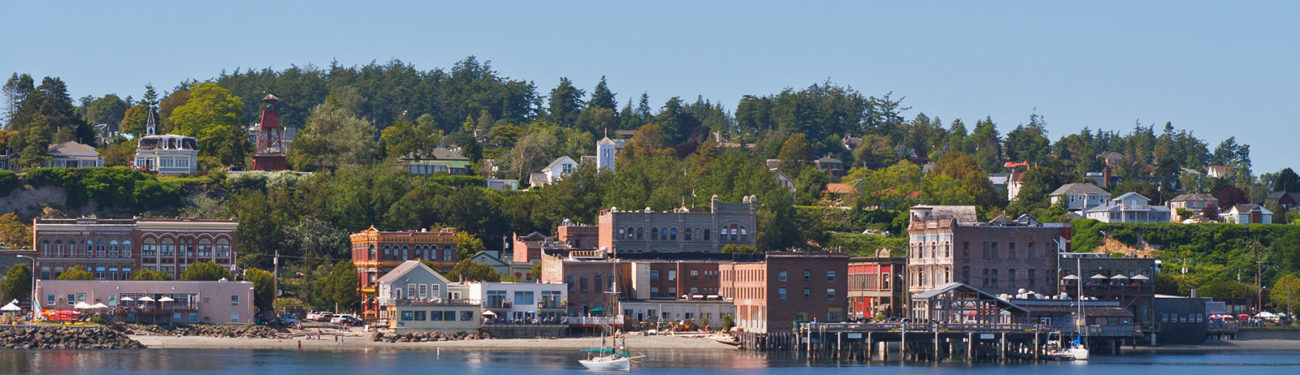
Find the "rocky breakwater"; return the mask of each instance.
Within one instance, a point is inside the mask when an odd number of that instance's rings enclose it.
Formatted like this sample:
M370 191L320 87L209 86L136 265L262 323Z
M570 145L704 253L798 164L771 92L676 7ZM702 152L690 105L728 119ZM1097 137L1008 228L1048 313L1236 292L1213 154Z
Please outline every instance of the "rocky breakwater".
M275 329L266 326L252 325L220 324L200 324L196 325L180 324L173 326L168 326L140 324L123 325L123 330L129 334L137 334L179 336L196 336L226 338L278 338L280 332Z
M145 347L140 343L131 339L121 332L102 327L33 326L22 327L18 326L0 326L0 347L11 349L65 349L78 350L101 349L140 349Z
M458 332L454 334L446 334L434 332L415 332L398 334L394 333L387 333L379 332L372 337L372 341L393 343L404 342L426 342L449 341L492 339L491 335L485 332Z

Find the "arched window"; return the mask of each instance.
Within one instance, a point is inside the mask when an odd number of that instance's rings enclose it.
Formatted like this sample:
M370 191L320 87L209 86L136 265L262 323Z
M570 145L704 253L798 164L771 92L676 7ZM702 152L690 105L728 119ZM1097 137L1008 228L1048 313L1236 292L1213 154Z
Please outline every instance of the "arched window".
M672 240L676 240L677 238L677 228L674 227L669 229L669 239Z
M79 253L75 255L79 256L90 257L94 256L94 244L92 240L87 240L85 248L84 253Z
M642 227L638 227L637 230L636 239L638 240L642 240L644 237L644 228Z
M748 241L748 239L747 228L742 226L741 228L740 226L740 232L741 238L740 236L741 241Z
M668 237L667 228L660 228L660 239L667 239Z
M635 232L635 228L633 227L628 227L627 230L627 239L631 240L636 238Z
M691 229L687 228L683 230L683 234L684 240L688 241L693 240L693 237Z
M215 258L220 259L229 259L232 254L231 250L231 246L228 240L224 238L220 238L216 241L215 250Z
M54 248L55 256L58 257L63 257L64 255L64 246L62 241L60 240L56 240L54 244Z
M368 260L375 260L376 258L377 253L376 248L374 244L370 244L369 246L368 255Z
M451 244L446 244L448 245L443 245L443 261L454 261L453 255L454 257L455 251Z
M161 241L160 252L160 256L165 257L174 257L176 247L172 238L166 238Z
M383 247L384 253L384 257L387 259L391 257L392 255L392 250L390 246L391 245L384 245Z
M151 238L146 238L142 245L142 250L141 254L145 257L156 257L158 249L155 239Z
M401 255L403 260L410 260L409 255L410 255L408 246L406 245L402 245L401 251Z
M124 258L132 258L133 248L131 240L124 240L121 245L120 250L121 251L120 256Z
M119 250L119 242L116 240L110 240L108 247L108 252L107 256L113 258L118 258L120 253Z
M651 234L651 240L655 240L659 238L658 232L658 228L654 227L653 226L650 230Z
M211 241L207 237L199 240L197 247L197 255L199 259L208 258L212 258L213 252Z
M51 250L51 244L49 240L45 239L46 240L42 240L41 247L40 251L41 249L42 256L48 257L52 255L50 254Z

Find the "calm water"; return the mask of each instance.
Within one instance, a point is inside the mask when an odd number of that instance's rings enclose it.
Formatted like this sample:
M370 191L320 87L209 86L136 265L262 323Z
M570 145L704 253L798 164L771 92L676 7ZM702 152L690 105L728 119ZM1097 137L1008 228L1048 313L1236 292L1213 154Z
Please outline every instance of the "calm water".
M255 375L260 374L363 374L370 375L445 374L468 375L590 374L575 362L580 356L562 352L510 352L444 351L440 354L412 351L322 352L221 350L179 350L104 351L0 351L0 373L162 374L166 373ZM1182 354L1137 354L1113 357L1095 357L1086 364L1054 363L1011 365L921 364L905 365L820 362L816 363L749 352L719 352L651 351L633 368L633 373L674 374L726 373L751 375L836 374L1033 374L1177 375L1300 374L1300 353L1290 352Z

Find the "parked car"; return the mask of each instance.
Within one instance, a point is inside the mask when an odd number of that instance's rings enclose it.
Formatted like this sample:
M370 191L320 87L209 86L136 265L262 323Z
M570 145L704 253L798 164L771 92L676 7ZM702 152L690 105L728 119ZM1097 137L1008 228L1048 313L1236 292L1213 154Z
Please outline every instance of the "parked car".
M350 314L338 314L333 316L332 316L329 322L333 324L348 325L354 320L360 321L360 319Z
M295 325L300 323L300 321L297 317L292 314L282 314L279 318L280 324L287 325Z
M312 321L325 322L329 321L333 317L333 313L325 311L320 312L312 312L307 314L306 320Z

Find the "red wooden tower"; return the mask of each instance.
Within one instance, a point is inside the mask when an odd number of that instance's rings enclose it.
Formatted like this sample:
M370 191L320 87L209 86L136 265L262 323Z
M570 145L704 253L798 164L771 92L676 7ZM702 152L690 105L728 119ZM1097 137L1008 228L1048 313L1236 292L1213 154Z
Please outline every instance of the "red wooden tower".
M278 98L268 93L262 100L263 104L256 143L252 170L273 171L286 169L285 152L282 142L282 129L279 122L276 106Z

